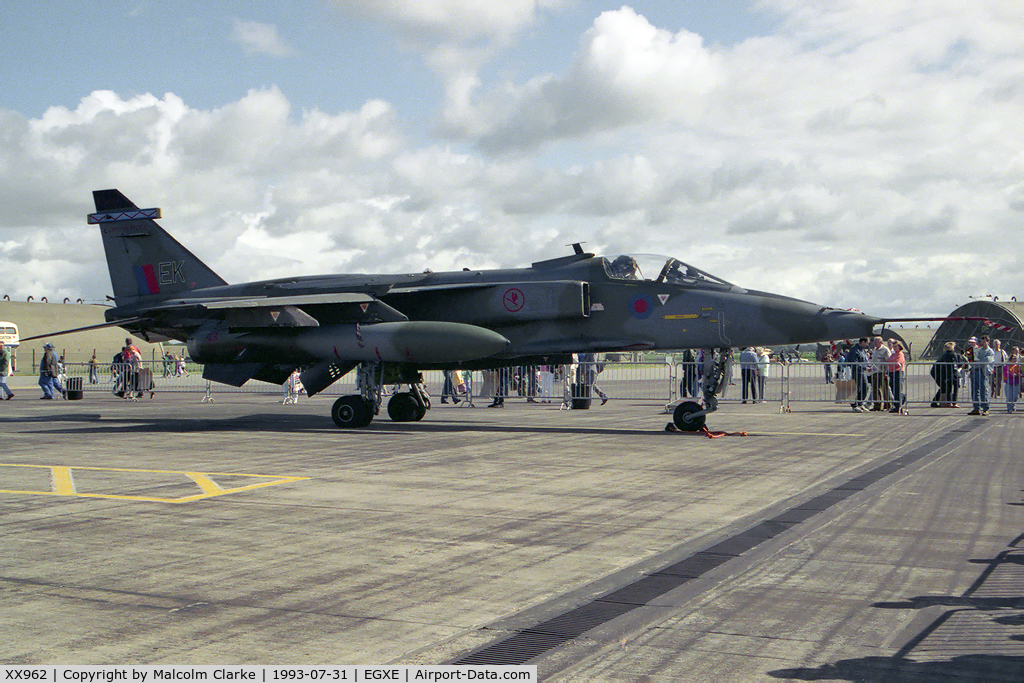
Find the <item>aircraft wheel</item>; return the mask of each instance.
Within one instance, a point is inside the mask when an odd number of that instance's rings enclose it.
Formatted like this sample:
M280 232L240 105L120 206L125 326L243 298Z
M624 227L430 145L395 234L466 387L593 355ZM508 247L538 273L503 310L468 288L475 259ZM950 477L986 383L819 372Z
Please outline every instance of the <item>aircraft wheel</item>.
M705 425L705 415L694 417L692 414L702 410L701 404L692 401L682 403L675 408L673 415L673 422L676 427L682 431L687 431L691 432L700 431Z
M333 405L331 413L333 421L339 428L358 428L367 426L372 420L373 412L365 400L359 394L340 397Z
M425 409L421 408L415 398L411 393L404 392L396 394L389 400L387 408L388 414L393 421L398 422L409 422L421 419L425 413Z

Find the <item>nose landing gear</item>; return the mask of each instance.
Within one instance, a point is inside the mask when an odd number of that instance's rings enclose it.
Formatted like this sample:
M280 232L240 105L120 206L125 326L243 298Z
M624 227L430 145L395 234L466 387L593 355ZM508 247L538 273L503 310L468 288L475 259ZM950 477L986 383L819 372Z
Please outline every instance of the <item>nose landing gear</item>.
M679 404L673 412L673 423L678 430L692 432L699 431L705 427L707 413L699 403L690 401Z
M704 349L703 388L703 397L704 405L693 401L682 402L673 411L673 424L676 430L686 432L696 432L705 430L706 415L718 409L717 395L722 387L727 362L731 349L723 348L717 354L711 349Z

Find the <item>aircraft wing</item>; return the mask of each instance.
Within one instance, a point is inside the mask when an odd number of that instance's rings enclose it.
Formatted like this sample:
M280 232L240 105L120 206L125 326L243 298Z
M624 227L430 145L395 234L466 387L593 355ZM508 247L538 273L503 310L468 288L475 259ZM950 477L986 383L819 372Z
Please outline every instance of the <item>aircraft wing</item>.
M199 299L188 299L176 300L165 305L154 307L158 310L179 307L199 307L211 310L219 310L235 308L261 308L294 305L351 304L367 303L379 300L369 294L350 292L338 292L334 293L309 295L294 295L282 297L258 297Z
M481 282L479 283L466 283L425 285L395 286L391 287L388 291L389 294L403 294L446 291L469 290L476 290L492 288L510 283Z
M318 327L320 323L316 318L304 311L302 307L330 306L332 320L336 322L403 322L409 319L404 314L369 294L350 292L307 295L294 295L282 297L240 297L177 299L138 309L129 317L114 319L104 323L77 328L55 331L24 338L20 341L30 341L49 337L114 327L134 327L139 323L174 325L175 315L192 320L198 319L223 320L231 327ZM137 325L144 330L147 324Z
M245 297L178 299L147 307L139 312L148 317L161 317L166 319L174 314L181 314L193 317L224 320L230 327L316 327L320 324L316 317L307 312L308 308L330 307L332 321L337 322L401 322L409 320L404 314L369 294L353 292L337 292L325 294L293 295L281 297Z
M66 330L20 338L21 342L36 340L53 336L98 330L112 327L125 325L145 320L148 318L141 316L119 320L115 322L110 322L87 326Z

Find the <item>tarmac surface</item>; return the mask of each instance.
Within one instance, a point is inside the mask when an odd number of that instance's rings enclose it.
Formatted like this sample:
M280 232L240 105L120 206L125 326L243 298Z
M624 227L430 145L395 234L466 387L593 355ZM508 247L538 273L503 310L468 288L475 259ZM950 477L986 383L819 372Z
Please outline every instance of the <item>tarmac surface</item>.
M201 405L199 395L167 394L133 403L90 392L82 401L42 401L28 382L13 401L0 402L0 663L9 664L537 664L542 680L1021 680L1024 676L1024 498L1022 414L966 417L967 409L855 414L847 407L821 403L780 415L777 404L731 405L709 418L709 428L748 434L717 438L665 432L669 416L654 402L617 401L582 412L511 402L503 410L435 405L423 422L397 424L380 417L364 430L338 431L330 420L328 398L280 406L273 397L231 394Z

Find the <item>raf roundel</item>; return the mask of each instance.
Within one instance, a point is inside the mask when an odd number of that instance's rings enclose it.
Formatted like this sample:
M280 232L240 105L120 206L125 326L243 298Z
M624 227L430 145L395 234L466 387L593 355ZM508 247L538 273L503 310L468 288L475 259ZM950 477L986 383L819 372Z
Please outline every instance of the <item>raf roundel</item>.
M647 296L643 294L639 294L631 298L629 305L629 312L634 318L641 319L645 319L650 316L654 308L652 300Z

